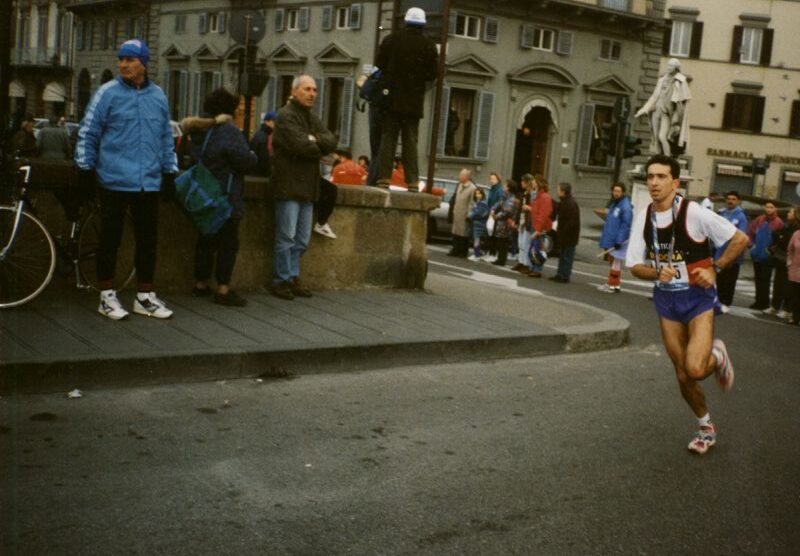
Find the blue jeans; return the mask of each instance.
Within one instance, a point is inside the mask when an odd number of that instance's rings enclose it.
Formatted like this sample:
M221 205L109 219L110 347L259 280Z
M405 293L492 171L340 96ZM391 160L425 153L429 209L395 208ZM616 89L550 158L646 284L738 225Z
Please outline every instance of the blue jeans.
M275 240L273 256L273 286L283 282L289 282L294 278L298 277L300 272L299 265L300 258L308 246L312 230L313 218L313 203L288 200L276 200L275 205Z
M518 259L518 263L532 269L532 263L529 256L529 251L531 244L531 232L523 228L518 231L518 246L519 250Z
M569 282L573 265L576 250L576 246L569 246L567 247L561 247L558 268L556 275Z

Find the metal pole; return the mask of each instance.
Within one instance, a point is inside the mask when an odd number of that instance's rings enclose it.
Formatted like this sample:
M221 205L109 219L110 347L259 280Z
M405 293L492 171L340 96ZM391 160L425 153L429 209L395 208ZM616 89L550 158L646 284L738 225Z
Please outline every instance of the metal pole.
M441 40L440 52L435 89L432 126L432 131L428 161L428 168L425 193L432 193L438 142L438 134L440 122L441 110L441 102L447 50L447 45L449 26L449 13L451 0L444 0L442 19Z
M248 76L248 80L246 92L251 87L249 82L251 77L249 70L249 59L248 55L250 46L250 38L251 20L253 18L249 15L244 15L245 25L245 48L243 62L243 70ZM245 94L244 98L245 100L243 131L245 138L249 140L250 132L251 106L252 96ZM240 83L241 81L241 74L240 72Z
M11 37L12 24L11 20L13 12L10 1L0 1L0 147L2 147L9 130L10 103L9 98L9 90L11 79L10 71ZM6 148L0 148L0 168L4 168L5 164Z

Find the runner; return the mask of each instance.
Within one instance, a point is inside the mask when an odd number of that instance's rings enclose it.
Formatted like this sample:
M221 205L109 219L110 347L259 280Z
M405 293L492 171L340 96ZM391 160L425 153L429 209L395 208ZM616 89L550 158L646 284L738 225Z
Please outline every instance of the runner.
M647 163L647 183L653 203L635 216L625 263L637 278L654 281L653 299L660 322L663 342L673 364L682 395L697 417L699 428L690 441L688 450L702 455L715 444L717 429L711 421L700 382L713 373L722 391L729 391L734 383L733 367L722 339L713 339L714 309L719 305L716 294L715 281L718 272L732 264L748 244L747 236L722 217L677 194L679 183L679 166L677 161L665 155L654 155ZM719 245L731 241L723 254L713 263L708 239Z

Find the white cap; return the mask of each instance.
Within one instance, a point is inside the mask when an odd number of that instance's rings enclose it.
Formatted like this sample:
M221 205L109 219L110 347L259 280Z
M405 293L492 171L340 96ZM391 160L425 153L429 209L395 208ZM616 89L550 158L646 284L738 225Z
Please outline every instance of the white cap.
M426 16L425 11L420 8L414 7L408 9L405 16L404 21L407 25L420 26L424 26L426 23Z

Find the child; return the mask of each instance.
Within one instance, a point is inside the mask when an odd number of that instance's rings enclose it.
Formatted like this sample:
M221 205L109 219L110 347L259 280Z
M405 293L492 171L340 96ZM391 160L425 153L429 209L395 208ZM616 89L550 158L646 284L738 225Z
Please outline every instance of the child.
M487 222L490 212L485 193L482 189L477 188L473 195L474 206L468 217L472 224L474 247L473 255L467 258L471 261L478 261L481 257L481 238L488 236L487 229Z

